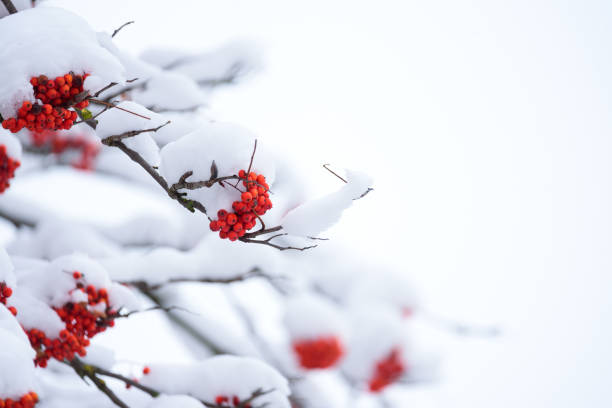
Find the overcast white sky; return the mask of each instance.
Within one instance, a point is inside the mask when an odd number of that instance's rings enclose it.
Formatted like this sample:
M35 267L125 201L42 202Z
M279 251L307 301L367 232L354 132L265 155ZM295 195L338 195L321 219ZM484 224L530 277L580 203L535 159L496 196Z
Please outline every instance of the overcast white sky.
M112 30L128 20L137 20L117 37L118 45L135 52L156 44L198 50L218 46L231 39L255 40L264 52L264 69L258 76L237 88L219 93L212 107L217 117L252 128L261 138L310 164L313 177L334 184L318 165L325 163L367 171L376 179L375 192L360 202L331 234L334 239L368 250L411 275L433 312L470 321L499 323L506 332L501 340L489 342L446 338L443 342L445 375L441 385L425 392L431 407L609 407L612 403L612 326L612 258L610 100L612 63L610 57L612 3L604 1L306 1L115 1L96 2L56 0L86 17L97 29Z

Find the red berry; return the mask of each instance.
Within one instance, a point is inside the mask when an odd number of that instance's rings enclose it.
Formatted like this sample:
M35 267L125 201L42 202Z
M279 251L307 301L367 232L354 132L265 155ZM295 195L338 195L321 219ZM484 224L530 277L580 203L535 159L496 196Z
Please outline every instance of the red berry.
M241 195L241 200L245 203L249 203L253 198L250 192L243 192Z
M238 219L236 215L237 214L231 213L227 215L226 220L227 224L231 226L235 224L238 220Z

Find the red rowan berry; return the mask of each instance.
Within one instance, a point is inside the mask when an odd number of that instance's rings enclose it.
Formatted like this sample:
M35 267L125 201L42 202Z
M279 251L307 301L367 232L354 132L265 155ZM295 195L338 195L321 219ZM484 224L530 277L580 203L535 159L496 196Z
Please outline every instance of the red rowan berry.
M237 214L231 213L227 215L226 220L227 224L231 226L235 224L238 220L238 219L236 215Z
M143 369L143 373L144 375L148 375L150 372L151 371L149 367L147 366L146 365Z
M241 195L241 200L245 203L249 203L252 199L253 198L250 192L243 192Z

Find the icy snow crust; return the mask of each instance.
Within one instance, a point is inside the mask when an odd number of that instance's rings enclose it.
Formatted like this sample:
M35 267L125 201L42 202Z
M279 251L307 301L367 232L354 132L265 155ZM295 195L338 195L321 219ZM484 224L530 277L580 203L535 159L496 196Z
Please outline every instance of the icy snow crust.
M83 19L66 10L42 5L0 19L0 61L2 61L2 81L0 81L0 113L4 118L15 117L17 108L24 101L35 101L31 84L29 82L31 77L43 74L49 77L56 77L72 71L78 74L87 73L93 75L86 80L85 88L90 83L97 83L124 82L124 69L119 60L99 44L97 35ZM33 54L36 58L26 57Z
M290 408L287 397L290 393L288 381L273 368L259 360L251 358L224 355L213 357L198 363L184 365L174 364L157 364L151 366L151 372L142 378L141 383L168 394L186 394L213 404L216 396L237 396L243 401L249 398L255 390L274 391L257 398L253 406L260 406L267 403L269 408Z

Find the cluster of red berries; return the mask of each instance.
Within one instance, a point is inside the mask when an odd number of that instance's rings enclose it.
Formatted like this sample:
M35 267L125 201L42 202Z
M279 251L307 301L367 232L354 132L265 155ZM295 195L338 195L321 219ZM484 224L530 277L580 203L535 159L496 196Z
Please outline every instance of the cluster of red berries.
M6 300L11 296L13 292L11 288L6 284L7 283L3 281L1 282L0 283L0 303L6 305ZM17 314L17 310L14 306L9 306L8 309L15 317Z
M73 150L80 151L80 158L72 164L75 168L83 170L92 170L95 164L95 160L100 150L99 145L93 141L88 139L84 136L68 137L61 135L63 133L46 130L40 132L30 132L31 140L34 146L40 147L45 145L49 145L53 153L58 155L63 153L68 150Z
M9 180L14 177L14 173L16 169L20 166L20 162L8 156L6 146L4 145L0 145L0 193L4 192L10 185Z
M299 359L300 366L307 369L325 369L334 366L344 354L344 349L340 340L333 335L328 337L322 337L315 340L306 340L298 341L293 343L293 348Z
M256 225L257 217L265 214L267 210L272 209L272 203L269 197L269 187L264 176L253 172L247 174L244 170L240 170L238 175L246 191L242 192L240 201L234 201L232 205L233 211L228 213L226 210L219 210L217 214L218 219L210 222L210 229L213 231L219 231L219 236L223 239L227 238L231 241L235 241Z
M369 383L369 390L373 392L378 392L399 379L405 371L405 367L401 357L401 350L398 348L394 348L388 356L378 362L375 368L374 374Z
M222 407L226 407L230 408L233 407L248 408L252 408L252 404L248 403L241 405L242 403L240 399L236 396L234 396L231 398L224 396L220 395L215 398L215 404Z
M107 328L114 326L114 319L118 314L108 307L108 291L103 288L98 290L92 285L85 286L79 281L75 289L87 294L87 302L76 303L70 302L59 308L53 308L65 325L65 329L60 332L60 337L55 339L48 339L43 331L32 329L27 332L32 346L37 352L35 364L42 367L46 366L48 360L52 357L61 361L65 359L72 360L76 353L80 356L86 356L85 348L90 344L90 339ZM90 311L88 306L97 306L105 303L104 311L94 312ZM77 281L83 276L80 272L74 272L73 276Z
M17 117L4 120L1 125L15 134L24 128L40 132L45 129L55 130L64 129L70 129L77 118L77 112L68 108L73 107L84 109L89 105L89 101L82 96L77 96L83 93L83 83L89 74L77 75L70 73L51 80L44 75L31 78L30 82L33 87L35 98L40 101L33 104L29 101L25 101L19 109Z
M5 399L0 399L0 408L33 408L38 401L38 395L34 392L29 392L21 397L20 399L14 400L9 398Z

